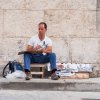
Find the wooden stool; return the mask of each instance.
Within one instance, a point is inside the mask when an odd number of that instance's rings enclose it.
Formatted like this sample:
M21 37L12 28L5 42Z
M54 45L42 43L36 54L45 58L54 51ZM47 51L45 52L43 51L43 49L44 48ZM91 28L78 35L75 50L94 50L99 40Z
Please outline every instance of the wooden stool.
M44 68L45 68L47 64L35 64L37 63L29 65L32 67L30 68L39 68L39 71L38 72L33 70L32 72L31 70L31 74L34 75L41 75L41 78L44 78Z

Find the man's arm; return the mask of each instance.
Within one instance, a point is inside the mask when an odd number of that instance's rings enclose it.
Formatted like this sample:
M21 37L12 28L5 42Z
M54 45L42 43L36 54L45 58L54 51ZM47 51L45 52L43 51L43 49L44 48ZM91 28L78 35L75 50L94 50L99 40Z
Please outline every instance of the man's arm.
M49 46L41 51L44 53L51 53L52 51L52 46Z
M32 52L37 52L39 47L40 46L38 46L34 48L32 47L34 46L28 45L26 49L27 51Z
M34 48L30 45L27 46L27 51L32 52L38 52L47 53L51 53L52 51L52 46L48 46L47 48L43 49L38 50L40 49L38 48L42 48L38 45L38 46Z
M30 45L28 45L26 49L28 51L32 52L33 47Z

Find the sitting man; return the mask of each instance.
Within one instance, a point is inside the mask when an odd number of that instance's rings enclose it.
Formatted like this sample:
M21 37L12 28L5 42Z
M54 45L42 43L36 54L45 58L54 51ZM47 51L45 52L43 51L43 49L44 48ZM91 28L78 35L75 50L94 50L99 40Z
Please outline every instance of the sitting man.
M50 62L51 70L52 70L51 73L51 79L56 80L59 78L55 73L56 69L57 71L56 66L56 57L55 53L52 53L52 42L50 38L46 36L47 26L48 25L44 22L40 22L42 23L39 23L38 28L39 33L31 38L28 43L27 50L29 52L37 52L35 53L24 53L24 67L26 75L26 80L30 80L32 77L30 69L30 64L33 63L46 63Z

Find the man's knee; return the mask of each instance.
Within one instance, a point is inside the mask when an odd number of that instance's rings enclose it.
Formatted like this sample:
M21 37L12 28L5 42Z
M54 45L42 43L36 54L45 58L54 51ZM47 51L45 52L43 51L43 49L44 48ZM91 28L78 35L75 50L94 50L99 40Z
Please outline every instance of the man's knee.
M49 53L49 58L52 59L56 60L56 54L54 53Z
M30 57L30 54L26 53L24 53L24 58Z
M56 57L56 54L54 53L50 53L50 56Z

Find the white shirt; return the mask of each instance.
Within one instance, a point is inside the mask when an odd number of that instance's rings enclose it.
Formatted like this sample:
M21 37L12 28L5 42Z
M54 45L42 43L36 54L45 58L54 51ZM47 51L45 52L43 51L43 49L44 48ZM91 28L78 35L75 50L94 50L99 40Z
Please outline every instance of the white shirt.
M46 36L45 36L44 40L40 41L42 40L40 40L38 35L33 36L29 41L28 44L29 45L33 46L33 48L37 46L38 45L42 46L40 47L42 48L46 48L48 46L52 46L52 42L50 38Z

